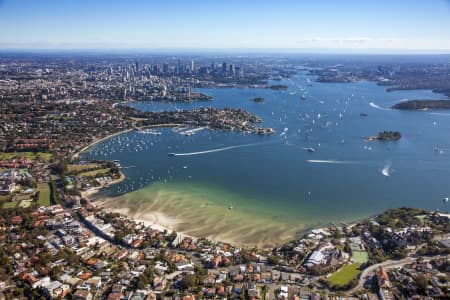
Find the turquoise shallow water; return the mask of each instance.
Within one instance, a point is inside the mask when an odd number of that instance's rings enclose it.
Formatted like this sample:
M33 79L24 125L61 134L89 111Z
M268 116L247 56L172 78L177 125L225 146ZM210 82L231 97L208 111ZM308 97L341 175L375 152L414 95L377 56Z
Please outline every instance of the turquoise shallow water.
M388 92L382 87L370 82L345 84L319 83L307 84L306 75L300 74L281 83L289 85L287 92L257 89L201 89L205 93L214 97L213 101L184 104L156 103L131 103L138 109L155 111L193 108L203 106L243 108L261 117L264 121L261 126L273 127L278 133L270 136L259 136L234 132L200 131L190 137L173 132L170 128L158 129L162 134L156 135L133 132L112 138L91 148L85 155L98 159L117 159L121 161L127 180L106 190L102 195L117 196L139 189L138 200L145 198L145 192L177 191L183 200L176 206L163 210L170 215L180 207L193 209L192 218L204 213L195 210L196 206L204 203L227 211L231 206L245 218L264 220L277 223L296 224L301 228L334 222L353 220L380 212L389 207L410 206L432 209L446 209L441 199L449 194L450 164L450 112L397 111L386 109L398 101L409 99L444 99L442 95L423 90ZM366 142L363 137L377 134L381 130L399 130L404 136L399 142ZM182 156L167 156L168 152L183 153L200 152L227 147L224 151ZM250 100L255 97L264 97L266 102L259 104ZM209 218L201 222L217 222L217 218ZM435 146L444 150L440 155L436 153ZM314 154L304 150L311 147L315 149ZM191 222L187 227L195 227L195 222ZM366 113L368 117L362 117L359 113ZM195 187L195 193L191 191L189 187ZM208 214L218 214L211 210ZM198 195L204 189L204 195Z

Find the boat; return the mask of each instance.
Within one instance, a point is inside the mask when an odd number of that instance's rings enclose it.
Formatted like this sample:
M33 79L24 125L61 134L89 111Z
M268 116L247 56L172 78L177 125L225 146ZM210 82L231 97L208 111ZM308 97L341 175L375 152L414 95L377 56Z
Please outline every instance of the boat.
M144 133L156 135L161 135L162 133L156 130L150 129L146 129L144 132Z
M440 146L436 146L435 148L435 152L438 154L444 154L444 149L439 147Z
M369 115L366 113L360 113L360 116L362 117L366 117Z
M186 136L188 136L193 135L202 130L206 129L206 127L197 127L199 128L189 129L191 130L181 131L178 133L183 134Z
M135 129L140 133L146 134L161 135L162 133L154 129L149 128L145 129L137 128Z
M314 153L315 151L315 149L311 147L304 147L303 149L309 152Z
M449 197L444 197L443 200L444 204L447 204L449 200Z
M190 129L187 127L178 126L173 128L172 127L172 132L177 133L178 133L182 131Z
M168 156L176 156L176 153L168 153Z

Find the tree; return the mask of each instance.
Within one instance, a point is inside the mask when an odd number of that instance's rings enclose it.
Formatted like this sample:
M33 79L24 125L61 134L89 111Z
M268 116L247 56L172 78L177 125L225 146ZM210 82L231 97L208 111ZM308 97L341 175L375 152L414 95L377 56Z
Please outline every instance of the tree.
M246 252L242 252L241 255L241 262L245 264L247 264L251 262L251 260L249 256Z
M419 293L424 294L427 288L428 284L428 280L425 276L420 274L414 278L414 281Z
M341 237L341 235L339 231L338 230L334 230L332 234L332 237L335 239L340 239Z
M53 169L56 173L60 175L64 175L67 171L68 167L67 161L66 160L61 158L53 167Z
M194 288L196 285L196 276L189 274L185 276L180 280L180 285L181 289L186 290Z
M280 257L277 255L272 255L267 258L267 262L271 265L278 265L280 261Z

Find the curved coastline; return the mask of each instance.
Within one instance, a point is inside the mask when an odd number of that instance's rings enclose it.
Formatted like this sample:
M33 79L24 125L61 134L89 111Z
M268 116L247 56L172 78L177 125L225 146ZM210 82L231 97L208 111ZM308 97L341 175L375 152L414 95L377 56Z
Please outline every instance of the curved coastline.
M120 171L121 177L102 187L83 192L82 197L107 211L118 213L128 216L139 222L158 230L163 230L181 232L196 237L204 237L213 240L226 242L238 246L264 248L278 246L295 238L311 229L311 225L301 224L289 224L278 219L272 219L268 216L260 216L256 218L247 212L243 212L241 209L230 211L228 206L220 207L215 204L209 204L207 199L201 199L202 193L189 193L185 191L181 192L168 189L153 191L145 191L146 188L115 197L108 197L98 194L105 188L117 184L126 179L125 175ZM94 141L77 152L73 157L77 157L94 146L116 136L137 130L132 128L109 135ZM145 126L145 128L156 127L167 127L180 126L180 124L161 124ZM212 208L212 211L195 215L187 213L200 209ZM133 199L133 195L137 192L141 195L138 199ZM155 199L152 201L142 201L149 197ZM221 221L212 221L219 216ZM186 195L186 199L178 196ZM146 187L152 189L152 185ZM215 224L212 228L210 224Z
M166 210L170 213L169 215L171 220L176 221L181 221L177 223L175 222L166 222L168 223L166 227L179 231L184 231L183 227L184 228L186 228L190 227L195 229L195 226L188 224L190 226L185 226L185 220L178 214L178 210L180 210L180 207L173 206L173 213L172 215L172 211ZM153 224L164 223L164 221L160 218L155 218L152 216L142 216L131 213L127 210L128 211L122 211L127 215L128 215L136 220L140 220L139 221L147 219L147 221L149 221ZM98 195L99 203L98 201L99 206L103 206L106 208L104 209L113 210L118 210L120 209L119 205L114 208L110 207L110 205L105 205L101 199L99 199L103 196L101 195L102 194ZM99 140L95 142L97 143L92 143L86 147L81 150L84 150L80 152L82 152L87 150L95 144L100 142L103 140ZM199 223L202 222L195 219L192 219L191 222L198 222L197 227L203 227L203 224ZM148 127L163 127L169 125L167 124L162 124L160 125L152 125ZM394 110L383 106L382 110L390 111L394 112ZM318 224L314 225L314 224L309 228L314 227L321 226L325 226L325 224ZM220 240L227 241L232 241L232 239L222 238L216 240ZM240 207L234 208L233 213L237 212L239 210L240 212ZM353 218L353 221L363 218L360 216L356 217L356 215L354 220ZM378 112L374 111L371 115L372 118L372 115L376 116ZM160 211L157 207L152 207L155 209L152 211ZM189 230L186 231L190 234L196 233ZM299 223L304 223L304 220L299 219L301 220L298 220ZM233 233L236 237L239 234L236 232ZM117 202L121 202L115 198L114 198ZM173 124L173 126L179 125L177 124ZM232 203L236 205L236 201ZM125 208L126 204L121 208ZM361 135L358 135L359 140ZM103 200L108 200L105 198L103 198ZM117 205L121 203L119 203L114 204ZM199 209L197 206L195 209ZM308 230L306 227L304 230ZM194 235L197 236L202 236L200 235ZM232 243L235 244L240 244L238 243ZM226 212L227 208L225 208ZM367 105L366 102L365 105ZM372 106L371 103L370 106ZM347 220L350 221L352 220Z
M229 209L227 200L233 198L238 203L233 193L226 192L215 196L225 201L216 201L211 199L212 193L221 193L221 191L202 186L181 185L169 186L163 183L156 183L130 193L114 197L98 197L94 202L107 211L120 213L136 220L143 221L155 228L163 228L169 231L174 231L196 237L205 237L210 240L226 242L236 246L264 248L278 246L299 237L315 226L286 220L281 216L277 216L270 212L262 213L246 207L239 206Z
M134 130L134 128L129 128L131 129L128 129L111 134L101 138L96 139L89 144L84 147L72 155L72 159L77 158L84 152L86 151L95 145L99 143L107 140L115 136L120 135L125 133L130 132Z

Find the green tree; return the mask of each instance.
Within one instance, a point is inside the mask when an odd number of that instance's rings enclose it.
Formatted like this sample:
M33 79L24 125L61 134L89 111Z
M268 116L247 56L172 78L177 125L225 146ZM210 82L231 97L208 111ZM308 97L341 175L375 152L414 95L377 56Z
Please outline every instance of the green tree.
M181 289L186 290L191 289L195 287L197 283L196 280L196 276L194 275L189 274L185 276L180 280L180 285Z
M428 280L425 276L420 274L414 278L414 282L417 288L419 293L423 294L426 292L428 284Z

